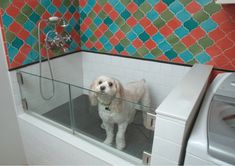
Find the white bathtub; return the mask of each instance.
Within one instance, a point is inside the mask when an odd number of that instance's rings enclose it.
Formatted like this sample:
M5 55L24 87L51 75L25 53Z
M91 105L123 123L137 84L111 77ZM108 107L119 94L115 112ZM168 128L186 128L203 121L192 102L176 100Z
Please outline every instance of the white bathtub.
M120 80L123 84L144 78L148 84L151 91L151 98L153 102L153 106L156 110L157 116L156 115L155 131L151 161L151 165L160 164L180 164L182 161L186 140L202 97L206 88L207 83L212 67L203 65L195 65L193 68L189 67L156 62L147 61L104 55L96 53L81 52L51 60L55 78L54 79L85 87L89 87L90 83L99 75L106 75L114 77ZM56 127L52 124L39 119L25 113L22 107L19 86L16 79L16 71L12 71L10 74L12 89L15 101L15 107L17 111L25 151L27 158L28 164L79 164L116 165L142 164L141 160L112 148L102 147L103 145L94 144L91 139L81 134L76 137L61 128ZM58 96L54 102L41 110L43 113L56 107L67 101L66 97L62 96ZM38 64L36 64L20 69L23 71L38 74ZM38 106L45 105L38 95L34 95L31 100L37 102ZM44 70L42 75L49 76L48 70L44 61L43 66ZM110 152L115 150L115 153Z

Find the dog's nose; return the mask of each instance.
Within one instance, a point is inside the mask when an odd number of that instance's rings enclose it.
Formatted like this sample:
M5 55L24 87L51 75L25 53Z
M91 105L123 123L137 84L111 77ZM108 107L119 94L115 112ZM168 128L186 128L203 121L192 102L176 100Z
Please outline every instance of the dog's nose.
M104 91L105 90L105 86L101 86L100 89L102 91Z

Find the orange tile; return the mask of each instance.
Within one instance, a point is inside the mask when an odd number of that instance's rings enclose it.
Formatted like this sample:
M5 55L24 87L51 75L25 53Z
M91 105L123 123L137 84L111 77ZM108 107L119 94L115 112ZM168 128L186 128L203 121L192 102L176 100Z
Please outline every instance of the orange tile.
M212 40L217 41L223 38L224 36L225 38L225 33L223 31L222 32L220 28L218 28L208 34L209 36Z

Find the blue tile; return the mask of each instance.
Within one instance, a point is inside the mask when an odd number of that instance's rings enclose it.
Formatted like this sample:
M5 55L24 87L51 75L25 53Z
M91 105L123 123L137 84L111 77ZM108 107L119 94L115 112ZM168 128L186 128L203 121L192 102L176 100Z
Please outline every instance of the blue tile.
M160 44L164 39L164 38L159 32L157 33L152 37L153 41L154 41L158 44Z
M152 21L156 20L159 16L159 14L153 9L149 12L148 12L146 16L148 17L146 18L148 18Z
M93 34L93 33L90 29L89 27L84 33L89 39Z
M13 20L10 16L5 13L4 14L2 17L3 25L7 27L8 29L9 25L13 22Z
M139 37L144 43L150 38L150 37L145 31L143 32L139 35Z
M63 4L58 8L59 12L64 13L65 13L67 9Z
M172 60L177 57L177 53L172 49L166 52L165 53L165 54L169 60Z
M77 23L77 20L74 20L76 19L72 17L69 22L69 26L70 26L74 27Z
M48 8L46 7L50 6L51 2L50 0L41 0L40 3L44 8Z
M170 11L171 11L175 14L176 14L182 10L183 8L184 10L184 6L178 1L176 1L172 3L169 7Z
M121 16L125 19L123 20L127 20L131 15L129 11L128 10L124 10L121 14Z
M82 35L81 36L81 41L85 43L88 39L88 37L84 34Z
M134 0L135 3L139 6L146 0Z
M160 2L160 0L147 0L147 1L151 6L155 6L156 4Z
M162 42L157 46L164 52L165 52L173 48L171 46L167 41L164 41Z
M210 61L211 59L211 58L206 52L202 52L198 54L198 56L197 54L195 58L199 63L204 64Z
M40 16L34 12L29 16L29 18L32 22L36 24L40 19Z
M29 20L27 20L23 25L24 28L30 32L35 28L35 24L34 24Z
M124 49L124 48L119 42L119 44L115 46L115 48L119 53L123 51Z
M197 0L197 4L198 3L202 6L204 6L212 2L214 0Z
M95 5L96 3L96 0L88 0L87 3L88 4L89 4L92 9Z
M133 41L135 39L136 39L137 36L136 33L135 33L132 31L130 31L126 36L128 40Z
M192 17L191 16L191 15L184 9L182 10L176 14L176 16L181 22L185 22Z
M143 27L139 24L136 24L133 29L134 32L138 35L144 31Z
M191 52L187 50L179 54L179 56L182 60L183 59L184 62L188 62L193 59L193 56Z
M109 29L113 34L117 32L119 29L119 28L115 22L113 22L109 27Z
M180 38L182 38L188 34L189 32L187 29L182 26L180 27L179 28L175 30L175 34Z
M83 9L84 12L87 13L91 12L92 8L88 5L86 5Z
M109 3L113 6L114 6L120 1L118 0L109 0Z
M114 22L112 20L109 16L104 19L104 23L108 26L109 26Z
M57 10L55 6L54 5L50 5L47 9L47 10L51 15L55 15L54 14L56 11Z
M29 35L29 37L25 40L27 41L25 41L28 45L33 46L37 40L31 35Z
M134 45L129 45L126 49L126 50L130 55L134 55L136 51L136 48L132 46Z
M108 42L104 45L104 49L107 51L111 51L113 48L113 46Z
M76 8L72 5L71 5L68 10L69 10L69 11L72 15L76 10Z
M12 45L19 50L22 45L23 45L23 41L17 37L13 40Z
M147 59L155 59L155 56L153 54L149 53L145 55L144 58Z
M121 2L117 3L114 7L115 10L119 13L120 13L125 10L125 6L121 3L119 3Z
M100 38L100 42L104 45L107 41L108 43L108 41L107 37L103 36Z
M93 20L95 25L98 26L102 23L102 19L98 16L97 17L96 16L94 20Z
M218 27L216 26L218 26L216 22L214 22L210 17L209 19L201 23L201 26L207 33L212 31Z
M37 53L36 51L32 49L29 53L27 57L28 58L32 59L33 60L37 60L39 57L38 51Z
M190 19L184 23L184 26L190 31L191 31L197 27L198 25L198 23L192 18Z
M80 25L78 24L77 23L74 27L74 28L78 33L80 30Z
M11 64L14 58L18 52L19 50L14 47L13 47L10 43L8 47L8 51L10 62Z

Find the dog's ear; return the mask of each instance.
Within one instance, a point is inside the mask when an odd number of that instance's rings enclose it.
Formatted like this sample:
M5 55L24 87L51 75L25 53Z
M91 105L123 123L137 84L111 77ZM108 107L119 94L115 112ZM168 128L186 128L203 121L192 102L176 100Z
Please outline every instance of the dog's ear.
M124 93L124 89L121 83L117 80L115 80L115 84L117 92L116 90L116 97L119 98L123 98Z
M93 90L89 92L89 96L90 102L92 106L96 106L98 104L97 95L94 91L95 91L96 80L94 80L90 86L90 89Z

